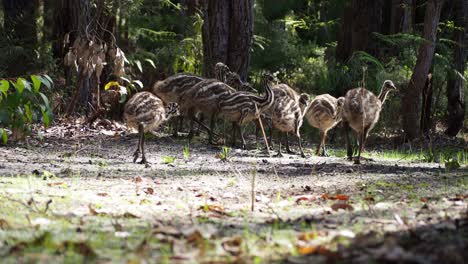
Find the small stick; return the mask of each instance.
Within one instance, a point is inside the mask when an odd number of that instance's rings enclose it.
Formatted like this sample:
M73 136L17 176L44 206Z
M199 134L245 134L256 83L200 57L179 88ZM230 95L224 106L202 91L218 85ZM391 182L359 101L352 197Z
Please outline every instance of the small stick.
M252 186L251 193L251 200L252 198L251 205L251 211L254 211L255 199L255 185L256 175L256 171L255 171L252 177L251 188ZM271 158L271 154L269 148L268 140L267 140L265 131L259 114L258 119L259 123L262 133L265 144L266 144L268 156ZM259 112L258 109L257 105L255 104L256 111L257 113ZM277 173L275 167L273 167L274 171L277 177Z
M269 148L268 140L266 139L266 135L261 119L260 115L259 114L258 119L259 123L262 133L267 149L268 156L271 158L271 156ZM256 110L258 113L258 109L256 103L255 106Z
M251 187L251 209L252 213L254 211L255 203L255 185L256 175L256 171L254 171L252 176Z

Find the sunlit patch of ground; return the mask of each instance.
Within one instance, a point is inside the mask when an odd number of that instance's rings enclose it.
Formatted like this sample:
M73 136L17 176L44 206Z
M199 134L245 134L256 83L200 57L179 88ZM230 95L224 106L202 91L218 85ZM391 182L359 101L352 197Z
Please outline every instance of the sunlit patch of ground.
M451 263L462 263L467 257L468 235L467 211L468 185L468 171L465 165L458 169L447 170L443 163L421 163L395 157L386 157L370 154L375 160L357 166L340 157L311 157L304 159L294 155L287 155L283 158L271 158L262 151L229 150L227 162L221 161L221 148L207 146L200 142L193 144L187 151L184 140L149 138L147 142L147 157L151 166L130 163L136 143L136 137L111 137L102 135L76 138L72 140L48 139L41 145L0 147L0 255L5 262L25 261L44 262L57 261L138 262L144 259L151 263L174 262L273 262L308 263L312 261L351 261L365 263L370 261L437 262L449 259ZM252 195L252 179L256 180ZM252 212L252 196L255 201Z

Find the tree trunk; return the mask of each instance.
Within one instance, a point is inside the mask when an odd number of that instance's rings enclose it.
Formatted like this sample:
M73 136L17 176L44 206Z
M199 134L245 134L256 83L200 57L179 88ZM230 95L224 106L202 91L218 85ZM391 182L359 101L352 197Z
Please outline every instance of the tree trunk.
M204 55L204 75L209 78L214 76L213 70L214 66L217 62L222 62L228 65L232 71L237 72L245 82L247 78L250 61L250 49L252 44L253 28L253 0L241 0L237 1L223 0L206 0L204 3L203 43Z
M424 26L424 38L426 41L420 46L417 61L408 85L403 92L402 104L403 126L407 139L411 140L418 137L421 133L419 123L420 119L421 93L425 83L434 55L437 32L437 28L439 21L441 11L444 0L429 0L427 3Z
M383 12L384 0L353 0L350 7L347 7L344 12L341 33L338 40L337 52L337 60L344 62L350 58L355 51L364 51L374 56L378 56L379 49L378 49L373 32L382 32Z
M457 43L454 46L453 57L454 67L458 74L450 73L448 74L449 78L447 85L447 97L448 101L447 105L448 115L447 119L448 127L445 133L450 136L455 137L463 127L465 113L464 90L464 80L462 76L465 70L466 64L468 42L465 37L468 29L468 4L466 0L453 0L455 16L455 29L453 37L453 41Z
M231 70L237 72L241 77L243 81L247 80L249 66L251 56L250 51L252 43L253 33L253 24L254 0L243 0L241 1L233 1L231 8L231 13L229 47L228 60L227 64Z
M432 74L428 74L424 87L422 91L422 108L420 124L422 133L426 136L428 134L432 126L432 113L433 97Z
M62 61L69 48L78 37L85 39L89 39L92 30L94 29L90 23L91 19L91 0L58 0L58 1L55 11L55 20L53 34L57 39L53 42L53 51L54 57L58 58ZM84 69L79 66L79 73L78 73L75 93L67 109L67 113L71 114L75 112L77 101L79 99L78 103L88 112L92 97L92 88L95 82L93 78L84 73ZM69 40L68 44L64 44L65 36L69 33ZM69 77L71 73L69 68L65 74Z
M36 15L38 6L36 1L30 0L3 0L4 18L4 30L9 41L13 45L22 47L25 50L20 54L18 58L13 58L17 61L8 65L8 75L17 76L25 74L28 70L33 69L35 65L34 60L35 55L34 51L37 47L38 40L37 35Z
M401 32L405 33L411 31L412 25L412 14L413 0L392 0L391 17L390 34L396 34Z

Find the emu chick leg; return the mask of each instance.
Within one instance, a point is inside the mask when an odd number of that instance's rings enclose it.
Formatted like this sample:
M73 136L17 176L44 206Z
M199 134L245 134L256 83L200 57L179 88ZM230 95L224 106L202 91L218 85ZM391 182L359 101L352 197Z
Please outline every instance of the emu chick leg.
M352 160L353 151L350 143L349 134L349 124L347 122L343 122L344 131L347 150L347 156L348 160Z
M276 156L277 157L283 157L283 155L281 151L281 144L282 146L281 138L281 134L282 132L278 130L277 134L278 136L277 135L278 141L278 152Z
M139 130L140 128L141 137L141 141L140 139L141 145L140 147L142 155L142 160L141 158L140 164L146 164L147 162L145 155L144 147L145 141L143 125L140 125Z
M144 137L144 126L141 124L139 124L138 129L139 132L138 137L138 141L137 148L133 155L134 159L133 158L133 163L135 163L138 158L140 154L141 149L141 145L142 137Z
M299 131L297 133L298 142L300 151L301 157L305 158L306 157L302 147L301 137Z
M285 132L284 134L284 138L286 142L285 141L286 146L286 150L288 154L295 154L295 152L290 149L289 141L288 136L288 132Z
M216 113L213 113L211 116L210 125L209 138L208 140L209 144L214 144L213 139L213 134L215 126L216 117Z

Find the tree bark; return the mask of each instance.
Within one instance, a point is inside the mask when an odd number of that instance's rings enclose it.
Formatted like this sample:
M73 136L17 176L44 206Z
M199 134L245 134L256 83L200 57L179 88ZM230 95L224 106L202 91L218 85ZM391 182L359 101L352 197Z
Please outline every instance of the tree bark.
M8 38L10 43L16 46L21 46L25 51L16 59L15 63L10 63L8 66L8 74L15 76L23 75L29 70L33 69L35 65L34 60L34 51L37 47L38 42L37 31L36 17L38 6L36 1L30 0L3 0L4 18L4 30Z
M237 1L223 0L206 0L204 3L203 43L204 55L204 76L209 77L214 77L213 69L216 62L222 62L229 66L232 71L239 73L241 79L245 81L247 78L250 61L250 50L252 45L253 29L253 0L241 0Z
M403 127L407 139L411 140L418 137L420 134L420 127L419 123L420 119L421 97L421 92L424 86L434 55L437 32L437 28L439 21L441 11L444 0L428 0L425 15L424 30L423 34L425 41L420 47L416 64L408 86L403 91L402 105Z
M413 0L392 0L391 17L390 34L396 34L401 32L405 33L406 32L410 32L412 27L412 14Z
M455 30L453 36L453 41L457 43L454 45L453 56L454 69L457 71L457 74L452 73L448 73L449 79L447 85L447 97L448 101L447 106L448 113L447 120L448 127L445 133L450 136L455 137L463 127L465 113L464 90L464 80L462 76L465 70L467 55L467 48L468 42L465 36L468 29L468 4L466 0L453 0L455 16Z
M432 126L432 113L433 97L432 74L428 74L425 84L422 91L422 108L420 124L422 133L425 135L428 134Z
M374 56L378 56L379 49L378 49L373 32L382 32L383 10L384 0L353 0L350 7L345 8L343 16L341 33L338 40L338 44L336 53L338 61L346 62L355 51L364 51Z

